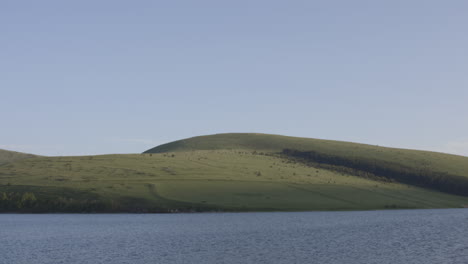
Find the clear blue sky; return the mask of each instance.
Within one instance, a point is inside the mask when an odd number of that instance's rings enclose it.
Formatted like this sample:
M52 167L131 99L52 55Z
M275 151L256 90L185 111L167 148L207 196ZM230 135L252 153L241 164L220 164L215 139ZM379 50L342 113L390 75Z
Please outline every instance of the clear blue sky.
M270 0L198 1L9 1L0 1L0 148L46 155L73 155L115 153L137 153L165 142L198 135L229 132L254 132L350 141L395 147L424 149L468 155L468 1L413 1L347 1L274 1Z

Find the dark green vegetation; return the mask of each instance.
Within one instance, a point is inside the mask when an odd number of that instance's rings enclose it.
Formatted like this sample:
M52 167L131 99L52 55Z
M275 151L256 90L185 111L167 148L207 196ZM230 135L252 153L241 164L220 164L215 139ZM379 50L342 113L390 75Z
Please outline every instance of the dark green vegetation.
M285 149L281 152L284 156L298 158L298 161L314 166L326 167L337 171L341 171L358 176L372 177L378 179L396 181L413 185L432 189L454 194L468 196L468 177L462 175L450 174L450 172L433 170L429 169L425 166L406 166L399 163L388 161L377 162L374 157L361 157L358 159L354 158L329 155L313 151L301 151Z
M143 154L70 157L37 157L0 164L0 210L4 212L163 212L186 211L289 211L312 210L361 210L395 208L436 208L459 207L468 204L465 183L468 178L468 157L421 151L386 148L368 145L344 142L260 134L221 134L191 138L166 144L147 151Z

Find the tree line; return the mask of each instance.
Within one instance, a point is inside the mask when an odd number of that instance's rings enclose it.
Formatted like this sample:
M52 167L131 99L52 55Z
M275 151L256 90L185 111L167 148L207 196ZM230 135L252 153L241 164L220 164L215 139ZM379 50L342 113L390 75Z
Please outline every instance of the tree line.
M21 212L25 213L46 212L91 212L108 211L112 208L109 203L92 199L77 199L59 196L46 198L44 197L37 197L34 192L2 192L0 195L0 212Z
M381 179L383 178L391 181L395 181L420 187L428 188L452 194L468 196L468 178L458 175L454 175L444 172L439 172L423 168L409 167L396 163L381 161L377 161L373 159L365 158L356 158L337 156L321 153L314 151L300 151L292 149L283 149L281 154L287 157L294 158L304 163L313 164L326 164L329 168L343 172L349 172L358 176L364 175L369 178Z
M56 194L50 194L44 195L30 191L10 191L0 191L0 213L50 213L54 212L61 213L153 213L195 212L212 211L220 211L221 209L200 204L185 204L181 203L176 205L172 205L157 204L138 198L104 199L96 197L69 197Z

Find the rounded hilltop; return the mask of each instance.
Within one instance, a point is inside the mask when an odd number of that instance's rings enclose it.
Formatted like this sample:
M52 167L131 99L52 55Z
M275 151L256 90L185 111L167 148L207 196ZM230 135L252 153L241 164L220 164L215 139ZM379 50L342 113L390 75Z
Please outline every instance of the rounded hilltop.
M216 134L192 137L171 142L157 146L147 150L142 153L156 153L179 152L206 150L230 150L261 151L269 153L278 153L282 152L286 149L300 151L312 151L332 156L356 159L364 159L373 160L377 162L396 163L406 166L412 167L421 165L426 169L430 168L457 174L467 174L468 170L468 166L467 157L443 153L408 149L385 147L373 145L341 141L287 136L270 134L252 133L222 133Z
M219 150L223 149L228 150L240 149L244 150L281 151L286 148L292 148L301 150L330 148L334 148L338 149L344 147L351 147L364 144L359 144L346 142L327 140L276 135L272 134L252 133L223 133L219 134L198 136L180 140L160 145L143 152L146 153L154 153L175 152L199 150Z

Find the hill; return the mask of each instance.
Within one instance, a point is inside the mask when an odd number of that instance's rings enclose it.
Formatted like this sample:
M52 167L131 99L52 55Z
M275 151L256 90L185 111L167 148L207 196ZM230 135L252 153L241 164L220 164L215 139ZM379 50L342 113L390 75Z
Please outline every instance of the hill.
M338 141L307 138L291 137L278 135L243 133L227 133L204 136L201 136L175 141L155 147L144 152L146 153L182 152L200 150L244 150L279 153L286 149L301 151L314 151L325 155L357 159L372 159L376 161L391 162L398 163L404 166L413 167L424 168L428 170L435 170L468 177L468 157L435 152L404 149L383 147L372 145Z
M385 178L390 180L437 190L449 193L468 196L468 157L425 151L392 148L347 142L262 134L232 133L197 137L176 141L153 148L144 152L145 153L184 152L182 151L233 149L244 150L274 154L280 154L284 157L293 158L297 161L317 167L326 165L326 168L356 175L365 175Z
M0 165L6 163L20 160L29 158L38 157L35 155L12 151L0 149Z
M258 134L221 134L193 138L169 143L152 149L142 154L112 155L70 157L42 157L20 160L0 165L0 211L7 212L159 212L214 211L293 211L316 210L364 210L398 208L439 208L460 207L468 204L468 197L422 185L406 183L380 171L372 171L358 162L370 160L376 161L374 168L384 168L389 164L398 164L415 168L424 167L431 177L440 171L448 170L449 175L439 176L443 179L456 175L461 184L468 176L460 163L467 162L468 158L438 153L395 149L345 142L298 138Z

